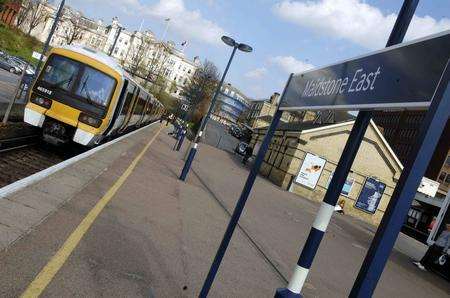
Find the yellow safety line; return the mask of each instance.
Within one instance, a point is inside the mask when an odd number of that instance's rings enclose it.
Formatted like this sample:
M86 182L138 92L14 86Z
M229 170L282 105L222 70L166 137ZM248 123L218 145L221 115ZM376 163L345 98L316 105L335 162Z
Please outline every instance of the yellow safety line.
M64 264L98 216L132 172L142 157L161 131L162 126L131 163L129 166L113 185L91 210L78 226L67 239L63 245L29 285L25 291L21 296L26 298L31 297L39 297L44 290Z

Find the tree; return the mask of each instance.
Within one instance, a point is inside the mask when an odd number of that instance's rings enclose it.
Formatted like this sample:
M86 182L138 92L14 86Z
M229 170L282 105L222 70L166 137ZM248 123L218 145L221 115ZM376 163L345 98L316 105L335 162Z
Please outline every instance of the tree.
M148 72L147 77L151 82L156 83L162 77L161 73L165 70L164 66L166 65L166 62L173 51L171 46L160 41L156 46L153 56L148 68ZM160 91L164 91L164 88L161 88Z
M80 13L72 13L67 10L66 9L67 15L64 16L63 22L63 26L65 26L64 31L64 37L68 45L71 45L74 41L79 40L82 38L84 27L83 29L82 22L82 17Z
M32 7L33 6L27 4L31 1L27 0L29 1L23 1L20 9L16 16L16 26L19 27L23 24L27 17Z
M43 8L43 4L42 6L41 0L28 0L26 5L28 6L28 13L25 18L26 18L28 27L27 34L28 35L30 35L32 30L47 19L48 16L46 11Z
M139 72L144 68L143 65L145 60L152 45L152 39L148 35L140 33L135 32L132 38L131 43L131 60L130 67L131 73L135 74ZM134 40L137 40L136 45L135 44Z
M217 68L211 61L205 60L201 67L197 69L192 78L190 82L183 88L184 94L189 102L191 107L191 111L193 111L194 121L197 121L203 117L206 113L219 80L219 73Z
M171 83L169 90L169 93L174 93L177 89L177 85L174 79Z

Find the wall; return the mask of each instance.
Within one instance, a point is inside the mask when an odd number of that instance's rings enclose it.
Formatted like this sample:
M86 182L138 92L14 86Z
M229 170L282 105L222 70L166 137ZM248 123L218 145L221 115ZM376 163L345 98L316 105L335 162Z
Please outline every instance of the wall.
M300 132L287 132L277 131L266 155L261 170L261 174L267 177L277 185L285 189L289 188L293 192L305 198L316 201L322 201L326 191L326 186L331 173L335 170L336 166L344 147L352 125L344 126L300 135ZM346 214L359 218L373 225L378 225L385 211L401 171L400 167L377 134L373 127L370 127L366 133L364 140L354 162L349 178L355 179L349 197L340 196L339 200L345 200L344 210ZM366 178L372 176L386 184L386 189L374 215L353 207ZM327 160L317 185L313 190L299 184L291 183L298 173L307 152L313 153ZM257 130L251 143L254 147L255 141L261 142L266 130Z

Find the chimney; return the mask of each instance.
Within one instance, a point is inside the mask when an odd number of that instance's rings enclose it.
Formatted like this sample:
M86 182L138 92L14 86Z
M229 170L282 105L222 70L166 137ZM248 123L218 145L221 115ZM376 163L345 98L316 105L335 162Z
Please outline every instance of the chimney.
M280 97L280 94L278 92L274 92L274 93L270 98L270 103L273 105L278 105Z

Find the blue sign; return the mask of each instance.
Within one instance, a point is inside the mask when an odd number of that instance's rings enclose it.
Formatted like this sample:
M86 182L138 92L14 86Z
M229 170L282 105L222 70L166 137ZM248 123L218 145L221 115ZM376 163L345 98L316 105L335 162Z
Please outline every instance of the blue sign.
M368 177L365 182L355 204L355 207L369 213L375 213L382 196L387 185L373 178Z
M366 110L392 108L407 108L428 107L440 79L450 57L450 30L439 34L414 41L389 47L373 53L326 67L293 75L285 91L280 104L280 110L316 110L327 109Z

